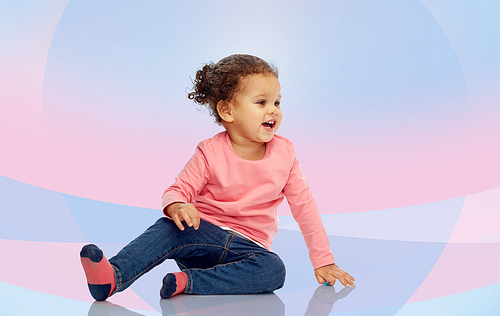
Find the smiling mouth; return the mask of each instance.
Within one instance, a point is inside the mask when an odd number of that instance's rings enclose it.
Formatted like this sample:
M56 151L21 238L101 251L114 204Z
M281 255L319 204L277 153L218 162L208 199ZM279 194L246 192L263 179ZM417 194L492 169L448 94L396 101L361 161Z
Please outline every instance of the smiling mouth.
M275 126L276 121L270 121L262 123L263 127L268 131L272 131L274 128L274 124Z

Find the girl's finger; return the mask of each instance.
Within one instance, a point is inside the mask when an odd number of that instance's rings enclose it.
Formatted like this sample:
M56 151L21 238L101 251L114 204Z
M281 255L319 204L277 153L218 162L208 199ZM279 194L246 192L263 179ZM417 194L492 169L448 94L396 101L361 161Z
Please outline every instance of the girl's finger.
M317 280L319 284L324 284L324 283L328 281L326 280L320 276L318 275L316 275Z
M344 276L344 278L343 278L346 285L346 286L350 286L352 285L352 281L348 280L350 279L346 277L348 276Z
M346 287L349 287L350 285L348 281L347 281L345 277L341 276L343 277L339 278L340 282Z
M188 225L190 227L194 226L193 225L193 223L188 211L183 209L184 210L180 211L180 215Z
M200 222L199 212L197 210L193 205L189 205L189 209L188 211L190 218L192 226L194 229L198 229Z
M181 231L185 230L184 229L184 227L179 218L179 217L178 213L177 213L173 215L172 218L174 221L174 222Z
M345 272L350 279L354 281L355 280L349 273Z
M336 278L332 278L332 280L327 282L329 283L329 285L333 286L335 284L336 280Z
M200 224L200 217L198 212L196 212L196 215L194 219L195 219L194 228L197 229L199 228Z
M351 275L346 272L345 271L346 279L351 285L354 285L353 281L355 281L355 280Z
M341 284L342 284L347 287L347 283L348 284L345 277L345 274L341 273L337 273L336 276L332 274L332 276L333 276L341 282Z
M194 217L193 227L196 231L199 227L200 223L199 217Z
M332 273L328 273L324 279L326 280L324 281L329 283L329 285L333 286L335 284L336 280L335 276Z

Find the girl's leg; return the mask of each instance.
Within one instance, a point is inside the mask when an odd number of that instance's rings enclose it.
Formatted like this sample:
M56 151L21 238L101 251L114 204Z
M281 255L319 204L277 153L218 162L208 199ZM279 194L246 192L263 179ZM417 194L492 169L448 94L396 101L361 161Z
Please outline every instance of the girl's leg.
M184 292L191 294L250 294L271 292L282 287L285 279L285 268L284 264L278 255L230 232L223 247L225 252L221 258L220 262L215 265L208 267L201 262L194 262L191 258L189 261L178 259L176 261L181 269L187 276L187 285ZM161 292L166 291L169 285L165 283L164 278L164 285Z
M97 300L104 300L111 295L124 290L142 275L163 262L167 259L186 258L196 258L203 263L202 267L217 265L225 252L225 242L229 234L218 227L202 220L198 230L188 227L183 231L179 230L173 221L167 218L160 218L156 223L122 249L118 254L107 261L98 247L94 245L88 245L83 248L81 254L82 261L92 296ZM110 280L114 278L114 283ZM110 277L111 273L115 274Z

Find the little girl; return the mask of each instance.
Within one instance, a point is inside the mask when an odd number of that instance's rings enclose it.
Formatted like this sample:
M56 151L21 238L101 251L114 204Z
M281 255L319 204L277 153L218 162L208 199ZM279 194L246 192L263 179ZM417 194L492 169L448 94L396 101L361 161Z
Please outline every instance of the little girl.
M277 254L271 251L270 245L278 229L277 209L285 196L305 239L318 282L334 284L336 278L345 286L354 285L352 277L336 265L317 207L295 154L295 148L289 140L276 134L282 120L280 86L277 70L258 57L247 55L231 55L214 64L210 62L197 72L192 92L187 96L197 103L208 107L216 122L226 130L201 142L193 156L163 195L162 208L165 215L108 261L96 245L85 245L80 254L91 294L98 302L124 290L142 275L167 259L174 259L181 271L165 275L160 293L161 298L169 298L179 293L196 294L246 294L271 292L282 287L285 279L285 266Z

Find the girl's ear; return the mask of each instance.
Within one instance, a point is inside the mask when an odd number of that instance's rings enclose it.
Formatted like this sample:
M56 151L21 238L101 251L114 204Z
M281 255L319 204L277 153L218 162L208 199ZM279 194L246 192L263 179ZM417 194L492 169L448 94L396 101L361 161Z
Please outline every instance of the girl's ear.
M217 110L222 120L229 123L233 121L234 119L232 115L231 107L229 103L225 101L222 100L217 103Z

